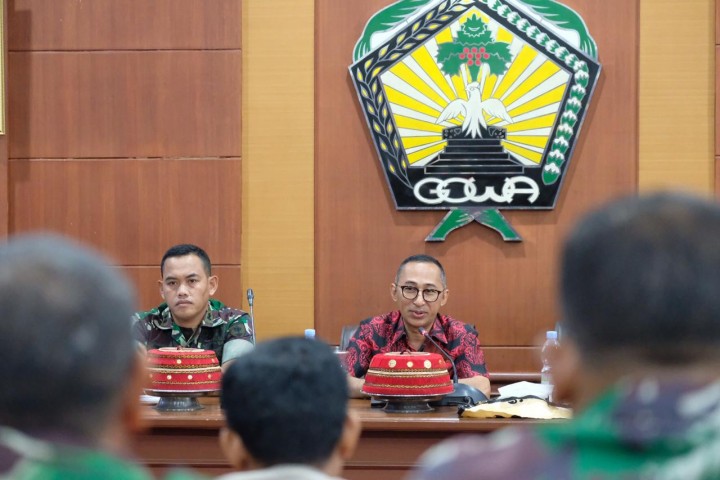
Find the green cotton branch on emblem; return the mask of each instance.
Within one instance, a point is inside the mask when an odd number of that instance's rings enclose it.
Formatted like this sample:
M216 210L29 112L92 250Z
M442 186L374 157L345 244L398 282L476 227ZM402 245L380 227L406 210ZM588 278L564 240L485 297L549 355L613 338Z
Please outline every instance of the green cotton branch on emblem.
M490 74L501 75L505 73L512 58L509 43L494 41L493 35L483 20L476 15L472 15L463 25L451 42L442 43L438 45L438 53L436 58L441 67L443 74L461 76L462 65L466 65L472 81L481 81L480 74L485 71ZM486 70L481 67L485 66Z

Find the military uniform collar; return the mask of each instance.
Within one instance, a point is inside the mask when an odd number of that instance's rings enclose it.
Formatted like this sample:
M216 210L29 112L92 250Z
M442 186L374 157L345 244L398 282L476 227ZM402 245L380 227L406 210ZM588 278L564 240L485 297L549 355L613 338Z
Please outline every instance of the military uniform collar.
M212 315L212 311L223 305L218 301L211 299L208 303L205 317L199 326L214 327L223 323L223 319L219 316ZM167 304L163 303L158 307L159 317L155 323L157 328L165 330L172 329L174 323L171 312Z

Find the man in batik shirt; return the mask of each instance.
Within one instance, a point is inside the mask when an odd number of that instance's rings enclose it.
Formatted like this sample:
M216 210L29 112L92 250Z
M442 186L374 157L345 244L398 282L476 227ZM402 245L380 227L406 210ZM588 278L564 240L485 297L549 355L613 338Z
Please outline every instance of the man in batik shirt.
M490 393L490 385L483 352L479 344L475 327L438 313L440 307L446 304L449 293L444 269L438 260L428 255L414 255L404 260L399 267L394 281L391 285L391 296L398 310L362 321L349 342L345 362L351 396L362 396L361 390L364 384L364 378L373 356L381 353L411 351L420 351L443 354L419 331L423 329L455 360L459 381L475 387L488 397Z
M224 369L233 360L252 349L254 343L249 316L245 312L225 306L219 301L211 298L218 286L218 277L212 274L210 260L206 252L197 245L182 244L170 248L162 258L161 267L160 293L165 302L156 308L147 312L139 312L134 315L133 335L147 349L154 349L164 347L187 347L214 350Z
M483 437L468 437L444 442L426 454L413 480L550 479L667 479L686 480L720 478L720 245L720 206L678 194L658 194L643 198L630 198L617 201L583 219L567 240L562 259L560 291L564 317L562 345L553 363L556 399L570 401L578 411L575 419L566 423L555 423L536 428L514 428Z

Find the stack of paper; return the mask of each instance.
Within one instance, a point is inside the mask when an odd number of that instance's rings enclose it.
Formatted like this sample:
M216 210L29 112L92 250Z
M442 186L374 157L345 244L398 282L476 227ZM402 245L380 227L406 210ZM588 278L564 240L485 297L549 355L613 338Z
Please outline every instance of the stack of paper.
M553 387L552 385L542 384L524 381L522 381L498 388L498 392L500 393L500 399L515 397L520 397L533 396L544 399L548 399L552 393Z

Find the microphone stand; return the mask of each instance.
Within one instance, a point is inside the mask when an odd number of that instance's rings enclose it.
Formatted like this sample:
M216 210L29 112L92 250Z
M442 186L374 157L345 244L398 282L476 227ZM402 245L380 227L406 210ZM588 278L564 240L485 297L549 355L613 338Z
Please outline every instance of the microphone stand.
M256 343L256 337L254 319L253 307L254 303L254 293L250 287L247 291L247 297L249 309L250 322L252 325L251 332L253 345L257 344Z
M454 360L441 346L432 339L427 330L421 327L418 331L425 338L430 341L443 356L451 363L453 371L453 393L444 396L440 401L433 404L440 406L457 406L455 405L473 406L477 404L488 400L486 396L479 390L471 386L458 381L457 370Z

